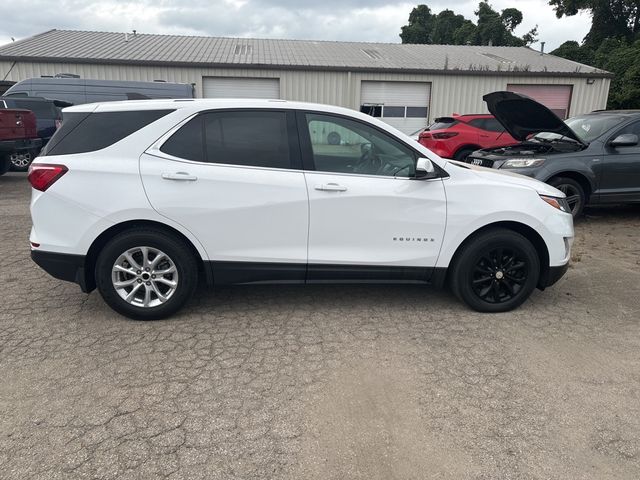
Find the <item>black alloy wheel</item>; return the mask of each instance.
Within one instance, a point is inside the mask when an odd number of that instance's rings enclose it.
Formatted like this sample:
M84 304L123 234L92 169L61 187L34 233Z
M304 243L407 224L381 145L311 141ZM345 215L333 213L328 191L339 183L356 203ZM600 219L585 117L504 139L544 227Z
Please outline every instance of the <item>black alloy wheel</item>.
M538 283L540 272L540 259L534 246L526 237L517 232L502 228L481 231L469 238L456 255L449 273L449 283L454 294L474 310L482 312L504 312L516 308L528 298Z
M472 288L477 296L488 303L500 303L508 301L517 296L525 284L529 273L529 266L524 255L513 248L505 248L499 247L490 249L478 259L473 271Z

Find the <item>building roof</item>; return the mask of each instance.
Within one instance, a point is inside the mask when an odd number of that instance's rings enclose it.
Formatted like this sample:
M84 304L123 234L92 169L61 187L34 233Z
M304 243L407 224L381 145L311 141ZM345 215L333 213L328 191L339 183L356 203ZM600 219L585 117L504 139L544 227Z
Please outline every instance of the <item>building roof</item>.
M499 74L585 76L612 76L609 72L569 60L536 51L526 47L513 47L405 44L235 38L60 30L55 29L0 47L0 60L125 64L191 66L257 67L295 69L371 71L464 74Z

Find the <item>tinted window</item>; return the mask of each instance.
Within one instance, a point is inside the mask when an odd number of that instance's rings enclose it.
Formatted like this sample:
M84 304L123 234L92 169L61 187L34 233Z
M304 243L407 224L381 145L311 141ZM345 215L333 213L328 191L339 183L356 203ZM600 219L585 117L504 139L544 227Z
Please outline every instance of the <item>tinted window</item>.
M443 117L444 118L439 118L435 119L434 123L429 126L429 130L438 130L450 128L458 123L455 119L451 118Z
M204 122L205 140L207 161L212 163L277 168L291 168L286 116L285 112L254 111L230 112L209 113L204 115Z
M339 117L317 114L307 114L306 118L315 169L319 171L373 175L410 177L415 175L415 156L412 150L402 144L391 136L365 124Z
M634 134L640 137L640 122L635 122L626 126L618 131L614 136L614 137L619 135L626 134Z
M485 129L489 131L499 132L503 132L505 128L501 125L499 121L494 118L488 118L490 119L485 119Z
M123 139L142 128L173 111L174 110L151 110L147 111L114 112L63 114L63 125L57 130L46 147L45 155L60 155L82 153L103 149Z
M473 126L473 127L485 130L485 119L474 119L470 121L469 120L469 125Z
M39 118L44 118L53 119L57 118L57 112L55 107L52 102L40 101L36 101L22 100L16 99L12 101L15 105L15 108L25 109L30 110Z
M176 157L196 161L205 161L205 156L203 134L203 116L197 116L184 125L165 142L160 149L163 152Z
M242 112L216 112L199 115L180 129L161 147L161 151L180 158L197 161L205 161L210 163L277 168L291 168L291 159L287 129L287 118L285 112L259 111L244 111ZM204 138L204 150L202 147Z

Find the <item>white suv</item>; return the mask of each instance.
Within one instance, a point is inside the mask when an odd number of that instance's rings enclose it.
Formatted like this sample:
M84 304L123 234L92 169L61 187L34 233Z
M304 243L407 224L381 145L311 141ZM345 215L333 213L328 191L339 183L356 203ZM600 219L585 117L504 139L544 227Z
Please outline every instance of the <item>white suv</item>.
M526 177L444 160L385 123L351 110L331 106L267 100L150 100L83 105L65 109L63 124L30 168L32 229L30 237L33 260L54 277L78 283L85 293L96 288L115 311L136 319L157 319L175 313L191 296L200 277L212 285L259 283L398 282L441 285L447 281L456 295L474 309L493 313L518 307L536 287L542 289L556 282L567 271L573 234L572 216L561 191Z

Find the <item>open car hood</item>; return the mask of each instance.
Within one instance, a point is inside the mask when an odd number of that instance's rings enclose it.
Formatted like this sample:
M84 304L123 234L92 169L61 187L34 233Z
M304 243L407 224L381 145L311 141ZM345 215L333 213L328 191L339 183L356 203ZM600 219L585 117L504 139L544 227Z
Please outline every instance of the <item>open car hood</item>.
M531 135L543 132L552 132L572 139L586 146L579 136L548 108L532 99L522 94L506 91L499 91L484 95L483 99L486 103L489 111L504 127L511 136L517 140L524 141Z

